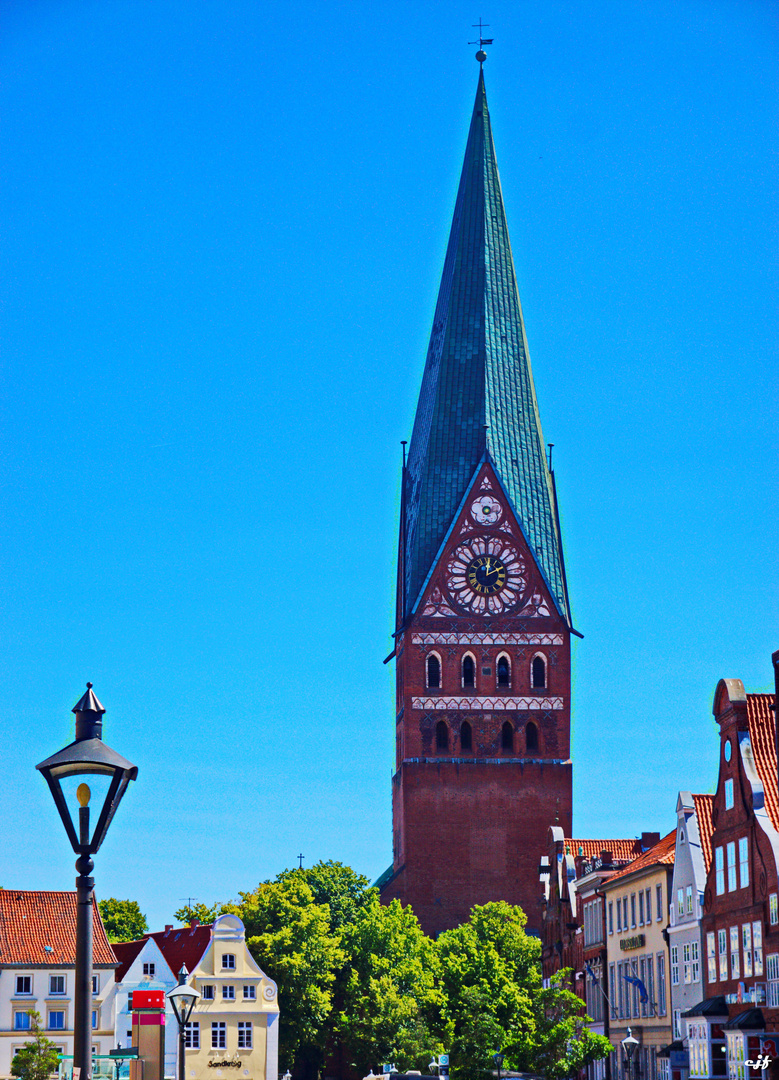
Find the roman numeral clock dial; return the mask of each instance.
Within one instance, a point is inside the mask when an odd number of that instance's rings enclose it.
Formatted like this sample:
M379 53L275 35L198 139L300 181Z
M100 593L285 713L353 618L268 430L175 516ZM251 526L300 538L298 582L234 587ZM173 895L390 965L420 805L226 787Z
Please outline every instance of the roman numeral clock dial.
M476 614L500 614L514 607L523 595L527 581L525 564L513 545L505 538L482 536L473 538L463 543L454 551L448 566L447 588L456 604Z

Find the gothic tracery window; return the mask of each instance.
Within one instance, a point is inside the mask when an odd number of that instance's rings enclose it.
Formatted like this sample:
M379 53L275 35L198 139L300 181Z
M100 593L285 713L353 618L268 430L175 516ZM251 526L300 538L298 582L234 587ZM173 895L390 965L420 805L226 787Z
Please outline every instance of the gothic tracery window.
M531 672L531 684L533 689L541 689L546 687L546 665L544 657L539 655L533 658Z
M504 654L498 657L497 664L497 683L498 687L509 687L510 683L510 669L509 658Z
M462 665L462 684L464 688L471 688L475 687L475 663L472 656L467 655L463 658Z
M440 661L437 655L432 654L427 657L427 688L440 688L441 684L441 666Z

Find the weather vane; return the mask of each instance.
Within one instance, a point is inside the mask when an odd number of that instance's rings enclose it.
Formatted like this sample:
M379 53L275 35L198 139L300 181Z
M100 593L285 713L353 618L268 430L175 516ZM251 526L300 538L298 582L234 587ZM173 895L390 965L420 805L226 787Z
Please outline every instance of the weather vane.
M486 59L486 54L483 48L486 45L491 45L495 39L483 37L483 29L489 27L490 24L484 24L480 17L479 24L471 24L474 28L478 27L479 31L479 36L478 41L472 41L468 44L479 44L479 50L476 54L476 58L481 65Z

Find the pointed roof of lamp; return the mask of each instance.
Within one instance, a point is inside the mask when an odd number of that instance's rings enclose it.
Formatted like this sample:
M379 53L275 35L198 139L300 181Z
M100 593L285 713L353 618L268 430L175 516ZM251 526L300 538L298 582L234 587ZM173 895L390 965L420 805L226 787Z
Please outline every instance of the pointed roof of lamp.
M73 708L72 712L76 713L90 711L96 712L102 714L106 711L93 692L92 688L93 684L88 682L86 692Z
M406 481L404 534L405 616L412 612L479 464L487 459L493 464L561 615L571 624L552 475L547 463L492 136L483 73L481 68L410 448Z

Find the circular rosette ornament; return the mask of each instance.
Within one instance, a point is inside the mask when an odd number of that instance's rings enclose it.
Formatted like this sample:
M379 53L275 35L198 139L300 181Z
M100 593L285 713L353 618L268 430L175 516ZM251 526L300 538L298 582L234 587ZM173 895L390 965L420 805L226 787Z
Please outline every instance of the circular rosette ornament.
M515 606L524 592L526 584L526 569L523 561L513 545L503 538L477 537L459 546L454 552L449 562L447 586L456 603L476 614L500 614Z
M482 495L471 504L470 513L473 520L479 524L490 525L495 525L500 521L503 515L503 508L497 499L491 495Z

